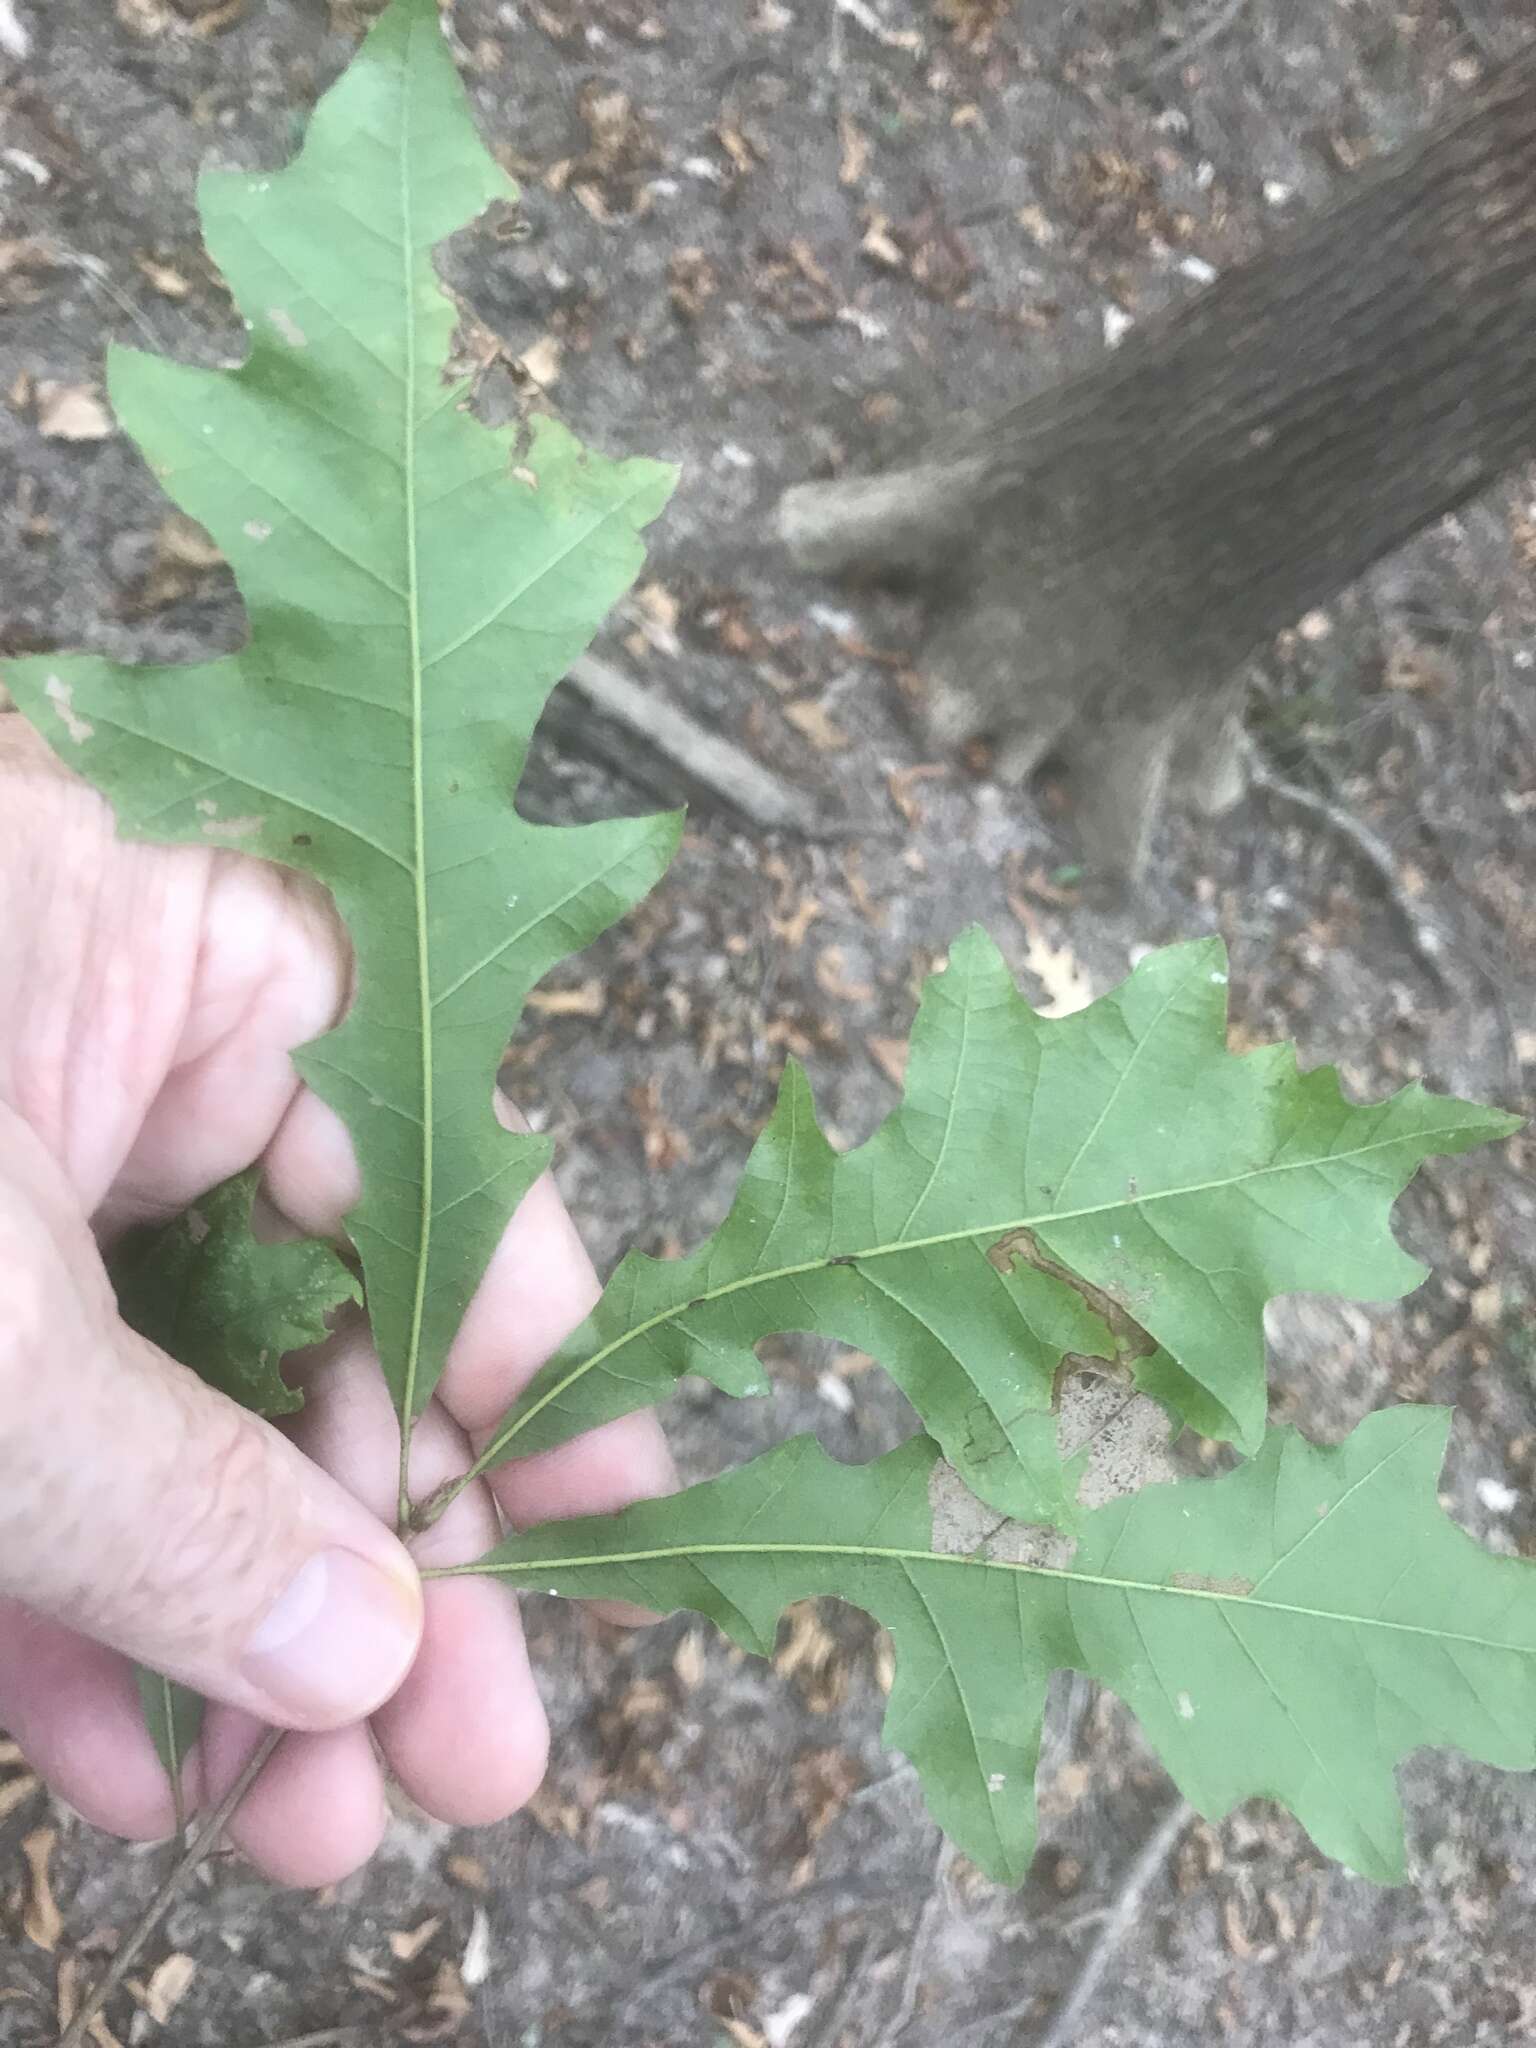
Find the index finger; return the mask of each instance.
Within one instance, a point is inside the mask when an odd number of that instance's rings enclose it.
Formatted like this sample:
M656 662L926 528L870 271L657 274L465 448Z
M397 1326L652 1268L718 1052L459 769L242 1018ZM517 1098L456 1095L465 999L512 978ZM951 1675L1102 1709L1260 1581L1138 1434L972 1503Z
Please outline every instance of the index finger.
M514 1213L476 1290L445 1362L436 1396L470 1439L483 1438L555 1350L583 1322L600 1296L598 1278L551 1175L539 1179ZM517 1524L606 1511L671 1490L677 1476L658 1421L649 1411L604 1424L562 1447L501 1468L489 1477L502 1511ZM344 1128L328 1107L307 1090L295 1104L267 1159L269 1193L282 1211L314 1235L338 1235L361 1190L357 1169ZM515 1109L497 1090L496 1113L508 1130L526 1128Z

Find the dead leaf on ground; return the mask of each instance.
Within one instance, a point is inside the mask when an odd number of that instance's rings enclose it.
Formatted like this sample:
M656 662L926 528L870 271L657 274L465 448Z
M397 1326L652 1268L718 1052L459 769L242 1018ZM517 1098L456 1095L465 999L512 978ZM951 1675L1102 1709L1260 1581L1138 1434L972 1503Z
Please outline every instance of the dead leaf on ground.
M473 1914L470 1933L467 1939L460 1963L461 1980L471 1990L477 1988L489 1976L492 1956L490 1925L488 1916L483 1908L476 1907Z
M849 114L840 111L838 118L838 127L841 149L839 181L845 187L857 185L861 180L868 161L870 146L868 140Z
M668 1120L661 1109L661 1080L654 1078L629 1090L627 1100L639 1123L646 1164L652 1171L668 1171L691 1160L691 1146L686 1134Z
M31 1942L49 1952L54 1950L63 1928L63 1920L53 1894L49 1866L57 1838L56 1830L46 1827L34 1831L24 1838L20 1846L29 1871L29 1889L23 1915L23 1931Z
M637 111L629 95L608 81L588 80L577 95L577 109L588 130L587 147L578 155L548 169L543 179L552 190L569 190L594 218L607 225L643 215L650 207L649 179L661 163L661 153L650 125Z
M790 326L814 326L834 323L841 303L828 275L808 242L798 237L785 244L766 242L759 247L755 286L758 298Z
M700 317L706 305L718 295L719 279L715 266L703 248L689 245L673 252L668 265L669 299L679 318L692 323Z
M232 25L242 17L246 10L248 0L171 0L179 12L188 19L195 33L204 36L211 36Z
M851 900L861 915L875 929L884 929L886 922L886 911L874 898L862 869L862 857L859 848L851 847L844 851L841 863Z
M0 1784L0 1824L34 1797L41 1789L41 1781L34 1775L27 1773ZM5 706L0 704L0 710L5 710Z
M681 601L661 583L653 581L638 586L633 592L626 609L628 615L638 621L639 635L644 644L670 657L677 657L682 651L678 628L682 614Z
M822 992L838 1003L861 1005L872 1001L876 992L873 983L849 980L845 974L846 958L843 948L837 945L827 945L819 952L815 966L815 978Z
M741 2048L768 2048L764 2038L743 2016L757 2003L759 1992L757 1981L743 1970L717 1970L699 1986L697 1995L700 2004L727 2036Z
M722 117L716 124L713 131L722 148L730 160L738 178L748 175L762 159L762 152L740 128Z
M70 384L55 380L42 380L36 386L37 421L40 432L46 437L72 442L94 442L112 437L116 431L115 422L97 387L91 384Z
M548 334L535 343L518 358L518 367L523 377L541 390L547 390L555 384L560 375L563 345L557 337Z
M909 1055L909 1040L867 1034L865 1041L866 1047L877 1066L899 1090L904 1084Z
M840 752L850 744L848 736L834 722L821 704L814 700L804 699L784 705L784 715L819 752Z
M860 251L885 269L904 269L907 261L906 253L892 232L892 224L888 216L876 210L871 210L866 219L865 230L860 242Z
M1069 1016L1085 1008L1093 1001L1094 993L1089 976L1068 945L1054 946L1048 941L1042 921L1022 898L1010 892L1008 905L1028 933L1025 964L1041 983L1046 993L1046 1000L1033 1005L1040 1016L1053 1019Z
M907 252L912 278L927 295L944 303L961 299L975 277L976 265L958 231L950 225L937 201L932 201L897 232L901 247Z
M933 11L937 19L962 46L977 53L984 53L1013 11L1013 0L933 0Z
M164 609L201 590L208 573L224 565L222 552L203 527L180 512L173 512L163 520L155 536L155 554L148 569L127 594L124 607L128 616L138 618Z
M198 1964L190 1955L178 1952L168 1956L156 1967L142 1993L142 2003L146 2012L159 2025L165 2025L177 2005L189 1989L197 1974Z
M852 1794L865 1783L865 1773L854 1757L844 1749L822 1748L803 1753L791 1768L792 1802L804 1821L808 1838L813 1844L841 1814Z
M160 559L169 565L201 571L222 566L225 559L220 549L206 530L199 523L180 512L174 512L164 520L157 534L157 548Z
M60 2031L65 2030L73 2019L80 2003L81 1960L76 1956L68 1955L60 1958L55 1985L56 2010ZM122 2048L117 2038L99 2013L90 2023L87 2029L88 2036L97 2048ZM0 1998L13 1994L0 1992Z
M558 7L547 0L533 0L526 10L538 26L557 43L586 46L588 33L594 28L644 43L658 43L667 39L663 5L652 5L649 0L560 0Z
M115 11L119 23L131 32L146 37L157 37L175 24L177 17L165 0L116 0Z
M812 1712L826 1713L838 1706L846 1695L848 1674L836 1637L825 1627L815 1601L795 1603L787 1611L780 1628L779 1639L771 1660L778 1676L793 1681Z
M702 1636L695 1630L690 1630L680 1641L673 1657L673 1670L684 1690L693 1690L703 1678L706 1667L706 1654Z
M807 893L802 895L796 907L786 915L770 917L769 923L772 934L792 950L798 950L803 945L808 928L823 912L819 899Z
M198 36L209 36L233 24L246 12L247 0L115 0L118 21L132 32L145 37L156 37L172 29L189 30Z
M412 1929L391 1931L388 1935L389 1948L397 1960L407 1963L414 1962L438 1932L442 1924L441 1916L429 1916Z
M607 1000L606 986L600 978L594 977L572 988L533 991L527 999L527 1007L544 1016L596 1018L603 1014Z
M923 781L940 777L946 772L941 764L915 764L910 767L892 772L888 779L888 787L893 804L909 826L918 827L924 822L925 814L914 794L916 786Z
M401 2037L410 2042L432 2042L451 2038L470 2014L472 2003L458 1964L448 1958L440 1963L424 2004L423 2018L400 2029Z
M30 238L0 238L0 308L10 310L34 303L46 294L44 279L58 267L54 257L45 244Z
M185 300L191 289L189 281L175 268L144 255L135 257L136 265L156 292L175 301Z

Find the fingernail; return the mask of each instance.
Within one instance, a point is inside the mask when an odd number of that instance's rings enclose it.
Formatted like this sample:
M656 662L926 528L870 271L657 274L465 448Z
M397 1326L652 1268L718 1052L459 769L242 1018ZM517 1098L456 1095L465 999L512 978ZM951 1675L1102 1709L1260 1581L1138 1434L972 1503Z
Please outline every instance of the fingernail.
M386 1573L353 1552L337 1549L317 1554L302 1567L249 1638L242 1664L244 1676L279 1708L309 1726L339 1726L365 1717L396 1689L414 1658L421 1631L421 1598L417 1586Z

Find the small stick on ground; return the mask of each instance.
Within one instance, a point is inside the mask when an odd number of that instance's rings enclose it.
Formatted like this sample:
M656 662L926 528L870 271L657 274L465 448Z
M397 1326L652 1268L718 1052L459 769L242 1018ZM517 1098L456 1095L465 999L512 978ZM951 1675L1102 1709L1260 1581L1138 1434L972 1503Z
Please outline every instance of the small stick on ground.
M1174 1799L1127 1869L1065 1999L1061 2002L1034 2048L1069 2048L1079 2037L1080 2025L1120 1945L1141 1912L1147 1894L1183 1833L1195 1816L1194 1809L1183 1799ZM997 2030L1010 2022L1030 2017L1038 1996L1038 1992L1001 2012L990 2014L957 2030L951 2038L956 2045L971 2041L993 2043L1002 2038Z
M948 1839L941 1836L928 1893L913 1931L901 1993L897 2008L883 2036L885 2048L893 2048L915 2017L923 1972L931 1945L935 1923L943 1907L946 1874L954 1853Z
M833 821L819 819L817 804L732 743L710 731L655 689L642 686L605 661L588 656L576 660L551 702L547 720L565 743L617 770L664 802L696 801L764 831L788 831L804 836L832 836ZM570 702L573 696L583 701L580 711Z
M1418 958L1441 989L1450 986L1443 956L1444 946L1439 934L1414 907L1404 890L1393 854L1384 841L1348 809L1319 794L1275 775L1254 747L1247 750L1250 782L1277 800L1324 821L1357 852L1376 875Z
M1173 50L1163 54L1148 67L1149 75L1156 76L1180 67L1221 37L1240 17L1246 10L1250 0L1228 0L1226 4L1187 36Z
M1067 2048L1077 2037L1079 2026L1119 1945L1140 1914L1148 1892L1183 1833L1195 1816L1193 1808L1180 1798L1172 1803L1126 1872L1105 1919L1088 1952L1071 1989L1039 2043L1037 2048Z
M805 2044L805 2048L836 2048L853 2008L861 1985L863 1966L871 1945L871 1939L867 1934L858 1938L850 1947L844 1964L842 1978L828 2007L822 2026Z
M92 2022L121 1983L191 1874L216 1847L229 1820L273 1754L286 1731L269 1730L227 1792L199 1828L125 1940L121 1944L107 1970L86 1996L56 2044L56 2048L82 2048Z

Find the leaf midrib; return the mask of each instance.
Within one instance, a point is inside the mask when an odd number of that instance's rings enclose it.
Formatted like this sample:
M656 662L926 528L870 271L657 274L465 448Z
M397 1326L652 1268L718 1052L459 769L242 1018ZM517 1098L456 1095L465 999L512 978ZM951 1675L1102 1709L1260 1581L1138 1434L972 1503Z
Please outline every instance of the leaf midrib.
M407 560L406 595L410 663L414 894L418 978L421 1079L421 1174L419 1232L411 1322L400 1403L401 1442L398 1507L402 1528L410 1515L409 1470L432 1232L434 1159L433 1014L429 936L425 804L423 684L417 532L417 344L410 166L411 140L411 55L418 24L413 20L408 31L407 60L400 77L400 187L402 284L405 353L403 479Z
M568 1389L629 1344L669 1322L752 1287L772 1285L826 1269L834 1264L851 1264L984 1238L996 1241L1023 1230L1033 1230L1124 1210L1143 1210L1158 1202L1225 1190L1288 1171L1322 1167L1359 1159L1374 1151L1390 1150L1406 1142L1402 1135L1389 1135L1341 1152L1267 1164L1235 1175L1073 1209L1047 1212L836 1253L749 1274L693 1295L684 1303L670 1305L610 1340L544 1393L487 1444L474 1465L471 1477L486 1471L543 1410L560 1399ZM1414 1134L1417 1139L1448 1136L1461 1127L1447 1127L1443 1132Z
M627 1549L576 1557L562 1556L497 1563L492 1559L423 1569L423 1579L478 1575L499 1576L546 1576L574 1570L675 1561L693 1562L715 1556L845 1557L857 1560L1002 1572L1061 1581L1070 1586L1215 1603L1224 1608L1240 1609L1353 1627L1369 1627L1492 1651L1536 1657L1536 1646L1493 1640L1458 1631L1259 1598L1230 1591L1150 1582L1015 1561L905 1547L816 1543L705 1542Z

